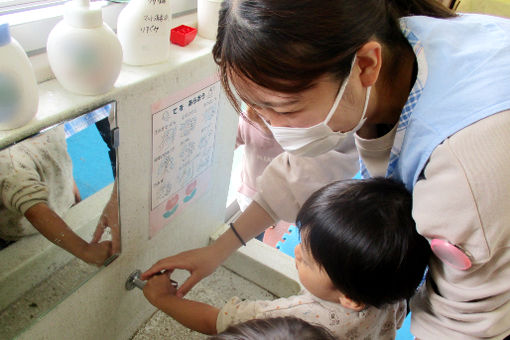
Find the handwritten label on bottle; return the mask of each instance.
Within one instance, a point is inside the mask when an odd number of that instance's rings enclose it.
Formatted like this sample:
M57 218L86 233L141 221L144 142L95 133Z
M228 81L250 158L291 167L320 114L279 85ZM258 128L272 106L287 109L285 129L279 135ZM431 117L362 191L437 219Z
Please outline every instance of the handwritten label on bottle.
M144 23L140 28L140 32L143 34L158 34L158 32L162 32L166 34L163 29L170 19L169 14L165 13L156 13L152 14L144 15L143 19ZM152 7L158 7L166 5L166 0L147 0L147 4Z

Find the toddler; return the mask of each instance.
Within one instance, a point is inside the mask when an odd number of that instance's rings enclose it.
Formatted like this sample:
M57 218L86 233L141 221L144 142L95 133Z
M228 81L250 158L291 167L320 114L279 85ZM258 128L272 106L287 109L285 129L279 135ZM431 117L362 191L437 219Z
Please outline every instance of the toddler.
M411 196L402 184L389 179L376 178L364 180L349 180L334 182L318 190L305 203L300 210L297 219L302 241L295 249L295 261L303 291L298 295L271 301L242 301L236 297L229 300L221 309L202 303L179 298L166 275L152 276L144 289L144 294L151 303L187 327L206 334L221 332L231 325L254 319L288 316L294 316L314 324L319 324L329 329L336 337L350 339L394 339L406 315L406 300L412 296L422 279L430 254L429 244L417 231L411 215Z

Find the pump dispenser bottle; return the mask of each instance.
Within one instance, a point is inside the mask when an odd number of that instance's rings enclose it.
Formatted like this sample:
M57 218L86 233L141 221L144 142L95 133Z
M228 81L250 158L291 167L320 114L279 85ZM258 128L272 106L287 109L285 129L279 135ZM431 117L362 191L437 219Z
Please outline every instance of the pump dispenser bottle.
M169 56L171 23L171 15L170 0L130 0L127 6L123 9L119 15L117 23L117 34L123 49L123 60L126 64L139 66L153 64L167 61Z
M89 0L73 0L65 4L64 19L56 25L50 33L47 43L47 52L50 65L57 79L63 87L72 92L87 95L97 95L109 91L113 86L120 72L122 60L122 48L114 32L103 22L101 8L95 3L90 5Z
M17 41L11 37L8 24L0 24L0 130L8 130L17 128L22 126L34 118L37 111L39 98L37 84L34 72L31 64L23 49Z

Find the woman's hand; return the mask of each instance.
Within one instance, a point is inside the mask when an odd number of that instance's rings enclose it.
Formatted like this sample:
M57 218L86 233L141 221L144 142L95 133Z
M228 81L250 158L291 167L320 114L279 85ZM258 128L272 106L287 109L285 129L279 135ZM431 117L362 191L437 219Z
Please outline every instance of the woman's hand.
M140 276L142 280L146 280L164 270L171 272L175 269L180 269L187 270L191 275L179 288L176 295L182 297L189 292L194 285L204 278L209 275L225 260L236 250L240 247L242 243L232 229L228 229L212 244L205 247L183 252L176 255L165 258L157 262ZM268 213L259 205L253 201L243 214L235 222L237 231L240 236L245 242L257 235L274 222Z
M183 269L189 271L191 275L179 288L176 294L178 297L182 297L190 291L194 285L204 278L209 275L221 264L224 259L217 254L212 246L206 246L208 247L199 248L187 251L162 259L157 262L140 276L142 280L146 280L150 279L164 270L170 273L175 269Z

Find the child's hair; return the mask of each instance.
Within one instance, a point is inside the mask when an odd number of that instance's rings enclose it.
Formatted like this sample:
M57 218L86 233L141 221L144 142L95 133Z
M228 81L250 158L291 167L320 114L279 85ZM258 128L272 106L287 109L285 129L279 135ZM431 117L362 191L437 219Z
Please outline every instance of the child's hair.
M254 319L235 325L231 325L223 332L208 338L210 340L256 340L260 339L269 340L335 340L336 338L325 328L317 324L311 324L301 319L294 317L275 317L277 318L259 319Z
M408 299L413 295L422 280L430 255L430 247L427 240L417 233L415 223L412 217L412 196L401 183L386 178L373 178L362 180L347 180L334 182L316 191L304 204L297 217L297 222L302 238L303 246L310 251L311 256L325 270L337 289L354 301L378 307L404 298Z

